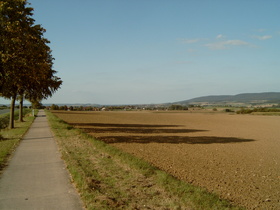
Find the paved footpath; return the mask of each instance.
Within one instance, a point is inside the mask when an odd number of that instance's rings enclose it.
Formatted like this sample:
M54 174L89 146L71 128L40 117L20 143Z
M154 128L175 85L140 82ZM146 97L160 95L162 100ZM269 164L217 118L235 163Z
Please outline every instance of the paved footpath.
M66 209L69 210L71 209L76 210L83 209L81 200L78 194L70 182L70 177L63 160L62 161L61 156L48 124L44 111L40 110L37 117L28 132L23 139L14 154L13 157L8 166L0 177L0 209L6 210L15 209L25 210L26 209L30 210L49 209L53 210L57 209L62 210Z

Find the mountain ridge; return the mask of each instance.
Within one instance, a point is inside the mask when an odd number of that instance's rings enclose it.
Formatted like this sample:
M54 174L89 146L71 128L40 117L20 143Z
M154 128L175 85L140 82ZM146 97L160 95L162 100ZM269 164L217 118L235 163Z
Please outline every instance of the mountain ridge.
M263 92L261 93L243 93L235 95L213 95L198 97L186 100L175 102L176 103L181 104L200 103L204 103L202 102L209 103L223 103L227 102L236 103L254 103L258 102L267 103L280 103L280 92Z

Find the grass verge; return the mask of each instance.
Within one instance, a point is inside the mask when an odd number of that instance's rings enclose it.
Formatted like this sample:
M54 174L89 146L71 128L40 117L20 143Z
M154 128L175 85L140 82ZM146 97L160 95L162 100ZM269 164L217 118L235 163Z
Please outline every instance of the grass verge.
M175 178L165 172L158 169L146 162L137 158L103 142L96 140L91 136L78 129L72 127L48 111L47 116L61 151L63 157L71 174L75 184L87 209L241 209L232 205L228 201L220 199L217 195L209 193L205 190L191 185Z
M30 112L26 111L25 113L24 122L19 122L15 121L15 127L14 129L10 129L4 128L6 129L1 129L0 138L0 172L6 165L8 158L12 153L24 135L27 131L34 120L34 117L30 115L31 111L30 109Z
M259 115L274 116L280 116L280 112L253 112L252 115Z

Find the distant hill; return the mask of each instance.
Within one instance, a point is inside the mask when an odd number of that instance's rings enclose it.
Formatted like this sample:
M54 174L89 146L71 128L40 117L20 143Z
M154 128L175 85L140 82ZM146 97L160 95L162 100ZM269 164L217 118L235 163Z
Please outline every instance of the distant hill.
M176 102L178 104L184 104L205 103L261 103L280 103L280 92L266 92L262 93L246 93L234 95L216 95L200 97L195 98L187 100Z

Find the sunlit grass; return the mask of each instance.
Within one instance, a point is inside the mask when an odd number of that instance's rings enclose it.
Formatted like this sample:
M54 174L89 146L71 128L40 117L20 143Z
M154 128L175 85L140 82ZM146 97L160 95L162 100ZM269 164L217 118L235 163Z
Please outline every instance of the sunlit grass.
M260 115L275 116L280 116L280 112L253 112L252 115Z
M22 138L29 128L32 123L35 117L31 116L30 112L27 112L27 113L24 118L24 122L19 122L15 121L15 127L14 129L10 129L6 128L1 130L0 143L0 170L4 167L9 156L14 150L19 143Z

